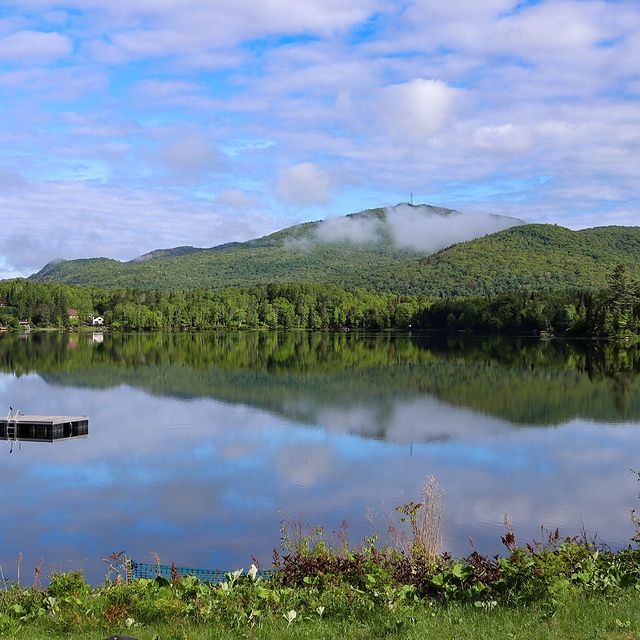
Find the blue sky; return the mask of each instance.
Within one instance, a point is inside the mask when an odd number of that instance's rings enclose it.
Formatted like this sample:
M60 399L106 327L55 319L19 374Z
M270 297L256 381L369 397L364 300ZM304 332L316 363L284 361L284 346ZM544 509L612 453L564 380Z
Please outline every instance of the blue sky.
M103 255L127 260L155 248L189 244L204 246L259 236L296 222L333 216L409 199L476 212L494 212L574 227L640 223L640 4L634 0L605 1L423 0L307 0L295 4L285 0L109 0L8 0L0 5L0 277L30 273L51 259Z

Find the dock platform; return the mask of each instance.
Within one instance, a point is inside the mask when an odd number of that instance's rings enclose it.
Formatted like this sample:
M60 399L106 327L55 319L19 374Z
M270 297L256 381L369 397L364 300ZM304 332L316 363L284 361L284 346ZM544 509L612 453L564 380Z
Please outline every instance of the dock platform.
M88 425L89 421L86 416L57 416L35 415L18 415L0 418L0 440L8 440L42 442L51 442L88 436Z

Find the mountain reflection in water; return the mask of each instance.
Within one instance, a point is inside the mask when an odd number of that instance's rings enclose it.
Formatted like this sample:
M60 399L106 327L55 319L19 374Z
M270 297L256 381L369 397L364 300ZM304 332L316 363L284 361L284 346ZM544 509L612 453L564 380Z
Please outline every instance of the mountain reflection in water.
M640 350L616 345L509 339L460 339L291 332L287 333L106 335L98 342L89 334L36 333L21 341L10 335L0 337L0 401L34 413L91 414L92 434L88 440L64 443L46 451L26 443L17 456L6 456L0 467L5 508L0 519L4 535L0 563L10 565L21 550L27 557L84 566L92 580L101 579L99 559L120 548L143 562L155 550L164 561L225 568L246 565L253 553L266 562L279 539L279 508L312 524L337 527L342 518L349 520L354 541L372 531L363 513L368 509L377 514L374 527L384 535L397 505L413 498L427 473L435 474L446 493L446 548L465 553L467 536L473 536L482 551L499 551L500 524L505 511L526 538L542 524L576 533L582 517L587 528L615 546L624 544L632 534L627 511L635 506L634 453L640 443Z

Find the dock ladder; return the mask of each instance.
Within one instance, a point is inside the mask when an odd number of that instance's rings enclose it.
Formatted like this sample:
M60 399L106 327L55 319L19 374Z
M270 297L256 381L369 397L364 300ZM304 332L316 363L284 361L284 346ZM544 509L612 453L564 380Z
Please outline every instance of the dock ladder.
M7 414L6 425L6 434L7 440L16 440L18 435L18 420L21 414L19 410L14 411L10 409L9 413Z

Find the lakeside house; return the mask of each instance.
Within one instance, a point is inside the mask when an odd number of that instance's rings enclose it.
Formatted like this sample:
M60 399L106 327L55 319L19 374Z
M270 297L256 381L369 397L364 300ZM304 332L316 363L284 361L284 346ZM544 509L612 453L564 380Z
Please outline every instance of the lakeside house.
M26 333L30 332L31 330L30 322L26 320L20 320L19 322L20 330L21 332Z
M104 324L104 319L102 316L98 316L90 315L88 319L88 323L92 326L103 326Z
M76 309L70 308L68 309L67 310L67 316L69 321L73 320L77 321L79 317L79 313Z

